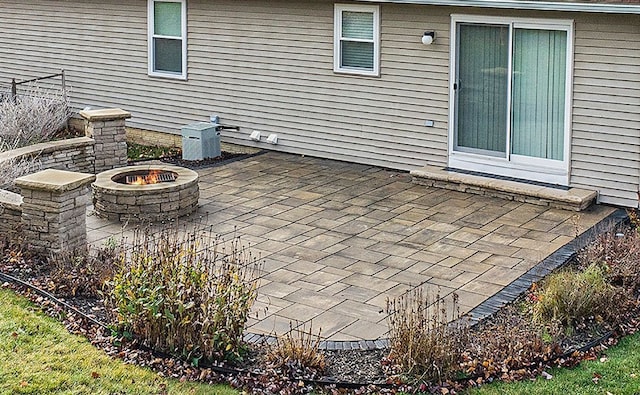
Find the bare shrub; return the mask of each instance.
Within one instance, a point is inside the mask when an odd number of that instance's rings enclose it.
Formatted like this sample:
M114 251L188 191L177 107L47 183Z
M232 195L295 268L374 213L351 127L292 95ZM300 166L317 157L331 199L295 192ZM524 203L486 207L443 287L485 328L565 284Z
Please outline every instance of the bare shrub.
M240 243L238 238L231 240L228 251L221 240L212 234L211 228L203 230L189 230L173 225L153 234L149 228L137 229L130 247L121 256L120 269L109 284L109 291L106 298L114 321L121 331L130 333L150 348L185 358L196 364L202 357L206 360L237 360L243 356L242 334L251 307L256 297L257 277L259 262Z
M632 293L636 293L640 288L640 240L640 233L635 229L630 229L625 232L608 232L600 235L597 239L582 250L579 256L579 259L583 267L595 262L603 264L605 268L604 274L608 281L614 285L623 287Z
M64 129L71 114L68 98L63 92L41 89L34 85L29 85L25 91L17 97L15 101L7 97L0 101L0 152L21 147L36 143L50 140L54 136L62 129Z
M438 294L432 296L424 292L420 287L387 302L390 348L389 360L400 369L400 373L406 376L407 380L418 381L441 382L455 376L459 372L463 354L469 343L469 330L468 323L460 317L459 308L457 304L457 295L453 294L451 310L449 310L446 301Z
M539 369L544 369L546 365L560 354L561 350L556 338L561 330L553 325L545 326L537 325L529 319L529 315L524 315L513 305L508 305L502 312L473 330L469 347L465 354L465 360L462 365L464 370L464 374L471 377L482 377L486 379L493 377L499 377L504 381L512 381L535 376Z
M0 166L0 189L4 189L16 192L18 191L14 184L16 178L39 171L43 167L37 156L26 156L28 157L17 158L13 158L2 162L2 166Z
M14 101L8 96L4 96L0 101L0 152L6 151L49 140L64 129L71 114L70 106L66 95L59 91L43 90L32 84ZM19 177L40 170L41 164L37 156L31 156L4 161L0 169L0 188L15 191L14 180Z
M308 329L303 328L294 328L290 322L290 330L283 335L277 337L276 344L270 347L266 355L267 362L274 368L286 370L290 372L303 372L312 375L324 372L326 368L326 363L324 355L320 352L319 347L321 339L320 330L315 335L311 324Z
M105 283L112 279L119 263L118 259L120 255L120 245L111 239L102 248L91 248L87 250L65 251L49 256L48 263L51 268L49 286L50 290L61 296L90 296L95 297L99 296Z

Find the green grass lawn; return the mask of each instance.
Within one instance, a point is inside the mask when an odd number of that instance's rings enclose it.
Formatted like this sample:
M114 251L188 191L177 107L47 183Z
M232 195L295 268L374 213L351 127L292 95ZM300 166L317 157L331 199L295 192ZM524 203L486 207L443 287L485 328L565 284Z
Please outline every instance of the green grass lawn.
M618 345L606 351L602 360L584 362L575 368L554 369L549 371L553 378L549 380L542 378L532 381L527 381L515 383L497 383L484 386L478 390L469 391L473 394L477 395L494 394L557 394L575 395L590 394L640 394L640 333L622 339ZM599 378L594 381L594 377Z
M57 321L43 314L27 300L6 289L0 289L0 394L160 394L165 387L168 394L238 394L235 390L223 385L213 386L194 383L181 383L175 380L164 379L150 370L127 364L109 357L102 351L94 347L84 338L71 334Z

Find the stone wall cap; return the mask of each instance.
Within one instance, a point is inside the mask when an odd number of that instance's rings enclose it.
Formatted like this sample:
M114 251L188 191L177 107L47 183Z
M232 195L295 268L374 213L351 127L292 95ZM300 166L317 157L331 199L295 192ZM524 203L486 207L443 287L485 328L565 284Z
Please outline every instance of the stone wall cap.
M7 190L1 189L0 190L0 206L6 205L10 205L19 207L22 204L23 200L22 196L16 193Z
M75 138L58 140L34 144L28 146L6 151L0 153L0 166L4 161L19 160L24 157L38 157L39 155L51 153L66 149L70 149L78 147L83 147L95 144L95 140L88 137L77 137Z
M96 179L96 175L69 171L53 169L46 169L33 174L20 177L15 180L15 184L21 188L32 189L60 193L76 189L85 185L92 183Z
M110 109L86 110L79 111L79 113L81 116L89 121L101 121L121 119L126 119L131 117L131 113L121 109L117 108L112 108Z

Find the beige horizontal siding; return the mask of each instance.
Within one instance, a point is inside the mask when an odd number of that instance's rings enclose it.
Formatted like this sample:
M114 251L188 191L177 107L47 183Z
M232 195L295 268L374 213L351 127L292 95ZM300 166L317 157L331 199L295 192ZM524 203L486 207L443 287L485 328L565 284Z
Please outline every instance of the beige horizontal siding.
M279 144L268 148L404 169L430 164L446 165L448 110L448 39L449 13L443 9L431 10L424 7L385 5L381 6L382 24L381 78L333 74L333 2L257 1L222 1L190 0L188 19L188 82L147 77L146 20L146 1L63 1L32 0L19 3L0 0L2 49L13 57L0 56L0 76L28 78L65 68L74 104L78 107L120 106L132 112L131 126L178 133L183 124L206 119L213 113L219 114L224 122L241 126L240 132L225 132L224 139L230 142L252 144L247 136L254 130L279 134ZM438 44L427 48L419 42L425 26L439 30ZM435 128L426 128L423 122L428 119L435 121Z
M426 164L443 166L447 164L449 93L449 54L450 14L467 13L574 19L576 23L572 137L571 186L599 189L602 202L634 206L638 188L640 152L640 17L568 13L555 13L381 4L381 74L380 78L333 74L333 1L328 1L190 0L188 19L188 82L147 76L147 29L146 0L29 0L18 2L0 0L0 90L13 78L31 78L65 69L75 107L121 107L132 112L131 126L177 134L183 124L208 119L210 114L219 114L225 123L241 126L240 132L224 131L224 141L316 156L409 170ZM248 137L253 130L279 134L278 146L251 142ZM419 40L426 29L437 31L436 43L426 47ZM433 120L436 127L424 127L424 120Z
M419 40L425 23L437 18L442 27L448 26L448 14L424 15L415 24L399 23L410 11L403 7L382 6L382 61L380 78L333 74L333 2L317 2L298 8L291 8L288 2L270 3L267 11L260 3L250 2L247 10L226 2L213 8L205 3L191 1L195 16L191 19L190 54L193 65L190 69L190 82L197 79L210 86L219 83L222 89L216 89L217 108L228 121L243 126L240 133L228 132L228 141L247 144L251 130L279 134L279 144L274 149L407 169L429 163L445 165L446 161L448 106L448 48L444 41L434 61ZM425 119L435 120L437 128L423 127ZM428 69L429 65L439 68L434 72ZM222 27L211 22L220 20ZM416 41L407 42L408 35ZM411 57L401 56L400 51ZM418 62L406 62L412 58Z
M640 174L640 16L605 16L588 15L576 17L575 30L575 45L571 181L573 186L597 189L603 202L627 206L636 206L638 201L637 193Z
M144 1L34 1L12 2L1 0L0 6L0 85L11 78L31 78L55 72L64 67L73 104L81 108L88 105L96 107L117 106L136 112L141 106L132 105L131 93L126 87L128 81L142 81L146 78L146 10ZM139 96L149 96L148 91Z

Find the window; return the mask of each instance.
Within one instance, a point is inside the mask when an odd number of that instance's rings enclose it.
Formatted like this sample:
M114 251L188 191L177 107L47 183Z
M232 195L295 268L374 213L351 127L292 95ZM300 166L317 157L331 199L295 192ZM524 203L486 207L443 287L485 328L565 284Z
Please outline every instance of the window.
M159 0L149 0L148 5L149 57L148 71L149 75L182 79L186 79L186 0L171 1Z
M364 5L335 5L334 30L334 72L375 76L379 75L380 40L379 35L379 7Z
M572 21L565 21L453 16L452 65L452 119L450 167L564 185L568 185L568 172L572 47Z

